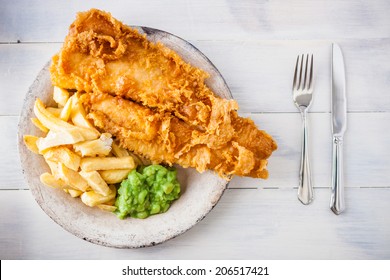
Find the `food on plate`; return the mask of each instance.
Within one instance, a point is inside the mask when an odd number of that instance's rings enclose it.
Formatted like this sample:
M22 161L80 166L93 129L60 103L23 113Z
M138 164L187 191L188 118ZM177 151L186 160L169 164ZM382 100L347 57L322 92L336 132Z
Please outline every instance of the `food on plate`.
M85 204L91 207L97 206L100 205L104 205L109 202L114 200L116 195L116 187L113 185L111 185L109 190L108 195L104 195L97 192L91 190L85 192L81 194L81 201ZM107 208L110 209L114 209L112 208Z
M54 87L53 94L53 100L57 103L59 107L64 107L68 100L70 95L68 91L62 88L58 87Z
M180 185L176 177L177 172L175 168L169 168L159 165L152 165L141 168L138 173L137 170L132 170L129 174L126 180L122 182L118 190L118 197L115 203L116 208L115 214L121 219L122 219L128 216L139 218L146 218L151 215L166 212L174 200L178 199L180 195Z
M146 36L116 20L108 13L94 9L80 14L70 28L61 51L53 57L50 73L54 88L52 98L57 106L47 106L38 98L34 105L35 118L30 119L42 136L24 135L25 145L33 152L42 155L50 170L40 175L41 182L46 186L62 190L74 198L78 198L86 205L115 213L121 219L128 217L143 218L167 211L172 203L180 197L180 186L174 164L194 168L198 171L212 170L229 181L232 175L245 176L264 179L268 178L267 160L277 147L275 141L264 131L258 129L251 119L239 117L237 101L219 98L205 83L208 73L185 62L178 54L161 44L148 41Z
M176 178L176 171L158 165L144 166L144 161L127 150L115 143L110 133L100 133L86 117L85 109L80 101L81 95L77 93L70 93L65 90L54 87L53 98L58 105L59 113L55 115L50 112L41 100L37 99L34 106L37 118L30 119L44 135L40 137L31 135L24 135L23 139L28 149L37 154L42 155L49 167L51 172L45 172L40 175L40 181L45 185L52 188L61 189L74 198L79 197L84 204L91 207L97 207L102 210L114 212L122 219L128 215L133 217L144 218L150 215L165 212L173 201L179 197L180 186ZM142 180L142 184L135 186L132 190L128 189L131 171ZM122 195L117 196L117 184L122 182ZM138 174L135 169L138 165L142 166ZM134 203L138 203L138 208L134 209ZM147 196L142 197L146 192Z
M172 112L175 116L210 132L215 132L221 128L229 131L229 113L238 108L236 101L217 98L210 89L206 86L205 81L210 75L204 71L194 67L184 61L178 54L159 43L153 43L148 41L145 35L141 35L138 31L123 24L114 18L108 13L94 9L87 12L78 13L77 18L70 27L61 51L53 57L53 62L50 69L53 85L64 88L88 92L102 92L120 96L141 103L146 106L162 111Z
M108 156L112 149L113 140L112 139L110 134L108 133L102 133L99 139L92 140L75 143L73 146L76 152L80 152L83 157L87 156L91 157L98 156Z
M39 138L37 136L29 135L24 135L23 138L25 144L28 149L34 153L38 154L39 152L39 150L36 143Z
M127 176L131 170L132 169L116 169L114 170L103 170L99 171L100 176L104 179L104 181L108 183L109 184L116 184L122 182Z
M46 133L49 131L37 118L31 118L31 122L39 129L43 132Z
M107 157L103 158L99 157L87 157L82 159L80 165L81 169L85 171L101 170L124 169L134 169L136 166L133 157L129 156L125 157Z
M70 149L64 146L58 146L52 148L48 150L43 153L45 160L53 162L60 162L64 164L67 167L77 172L80 166L81 158L76 152L74 152Z
M180 197L180 187L173 164L194 168L200 172L212 170L229 181L233 175L267 179L267 160L277 147L275 141L264 131L258 129L251 119L239 117L237 101L220 98L206 85L207 73L185 62L178 54L161 44L148 41L146 36L114 19L109 13L94 9L80 14L70 28L61 51L54 56L50 70L54 88L52 97L57 105L50 107L37 98L34 105L35 118L30 119L43 136L24 135L25 145L33 152L42 155L51 171L42 173L39 180L47 186L60 189L74 197L79 197L84 204L113 212L120 218L130 217L145 218L151 215L166 212L173 201Z
M86 171L82 170L78 173L87 181L88 186L96 193L106 197L110 195L111 191L108 185L105 181L96 170L90 171Z
M54 56L50 70L53 85L86 93L77 100L84 103L88 119L102 131L108 132L118 139L123 147L156 163L172 164L177 163L185 167L194 167L201 172L208 169L216 171L221 177L228 178L233 175L268 178L267 159L277 147L271 136L257 128L253 121L239 116L236 111L238 107L236 101L218 98L204 82L208 77L207 73L185 62L178 54L161 44L148 41L146 36L114 19L109 13L94 9L80 13L70 27L61 51ZM61 99L65 109L70 98L65 102L67 95Z
M222 176L236 175L266 178L269 174L265 168L267 163L266 158L273 152L274 144L272 138L265 133L256 129L254 125L248 120L242 119L243 124L235 122L237 133L230 142L215 144L213 135L200 131L170 114L156 111L131 101L105 94L84 94L81 98L90 118L96 127L113 135L118 139L121 145L138 154L149 159L153 162L164 163L171 165L175 163L185 167L194 167L200 172L210 169L214 170ZM252 129L247 128L252 124Z
M41 136L24 135L23 139L28 149L37 154L42 155L49 167L50 172L41 173L40 180L46 186L63 190L73 197L80 197L85 204L92 207L97 206L103 210L114 211L115 207L116 188L113 184L113 176L106 182L101 174L102 170L128 172L120 178L124 179L130 171L136 167L135 161L128 153L126 157L119 158L111 154L113 139L109 133L100 133L89 121L86 117L85 111L80 102L78 93L71 93L66 90L54 87L53 98L57 103L57 107L46 107L40 99L35 100L34 111L36 118L30 119L41 132Z

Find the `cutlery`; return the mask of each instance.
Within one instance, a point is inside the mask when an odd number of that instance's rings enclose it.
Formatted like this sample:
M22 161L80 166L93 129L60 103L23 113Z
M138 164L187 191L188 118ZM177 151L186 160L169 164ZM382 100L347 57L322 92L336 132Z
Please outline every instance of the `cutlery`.
M347 122L346 88L345 74L345 70L343 56L339 45L333 43L332 46L331 82L332 98L332 123L333 145L332 175L331 198L330 207L333 212L338 215L345 210L344 193L343 168L343 137L346 130Z
M298 192L298 198L302 203L306 205L311 203L313 199L313 190L309 160L308 141L307 111L312 99L313 87L313 55L309 56L308 53L305 57L302 53L301 57L298 55L295 68L293 84L293 100L296 106L299 110L301 114L303 123L302 130L302 142L301 157Z

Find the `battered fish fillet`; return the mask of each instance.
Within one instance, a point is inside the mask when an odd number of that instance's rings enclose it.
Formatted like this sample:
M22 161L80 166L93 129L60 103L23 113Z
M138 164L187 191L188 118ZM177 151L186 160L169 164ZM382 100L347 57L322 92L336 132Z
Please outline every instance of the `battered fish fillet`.
M205 84L205 80L209 75L202 70L194 67L185 62L173 51L158 43L149 42L146 37L134 29L122 24L108 13L94 9L87 12L78 13L76 20L71 25L62 49L54 58L50 70L53 85L68 89L75 89L81 92L101 92L120 96L137 102L160 111L171 112L177 117L210 133L214 133L218 130L222 131L219 137L224 137L227 142L232 133L230 117L230 112L238 108L236 101L218 98Z
M264 132L256 129L252 121L245 119L239 119L235 124L238 134L234 135L231 141L216 149L209 146L209 134L198 130L169 113L160 112L119 97L115 97L105 94L92 93L81 96L83 103L89 113L88 117L92 120L95 126L113 135L119 140L121 145L136 153L145 157L156 163L178 164L184 167L194 167L200 172L210 169L215 171L221 176L227 178L231 175L247 176L266 179L268 175L266 168L268 158L276 147L271 137ZM258 149L259 146L263 147L259 153ZM249 129L252 124L255 129ZM246 125L239 123L244 121Z
M85 104L89 112L89 116L97 127L114 135L123 146L158 163L179 164L185 167L193 167L201 172L208 169L214 170L224 177L232 175L248 176L267 179L268 173L266 169L267 159L277 147L273 139L265 132L258 129L252 120L240 117L237 113L238 106L234 100L228 100L217 97L205 84L208 74L202 70L194 67L184 61L173 51L158 43L149 42L146 37L134 29L124 25L115 19L108 13L93 9L87 12L79 13L70 28L61 51L54 56L50 70L53 85L63 88L85 92Z

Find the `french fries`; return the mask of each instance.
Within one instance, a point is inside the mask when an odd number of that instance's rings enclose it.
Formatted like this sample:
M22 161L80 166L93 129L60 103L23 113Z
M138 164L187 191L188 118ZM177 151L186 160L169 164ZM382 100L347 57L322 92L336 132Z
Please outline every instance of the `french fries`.
M102 133L99 139L81 142L74 144L73 147L75 151L80 153L83 157L87 156L89 157L100 156L108 156L112 149L111 144L112 146L113 142L111 134L107 133Z
M49 167L51 171L51 173L55 178L59 178L60 177L59 168L59 163L57 162L45 159L45 160Z
M62 108L48 107L46 107L46 110L52 114L52 115L56 117L60 117L61 111L62 113Z
M77 190L69 189L67 190L70 195L74 198L81 196L83 193L84 192Z
M47 149L63 145L67 145L77 143L81 141L84 139L81 135L77 133L73 133L68 131L64 131L58 132L49 131L46 137L42 137L37 140L36 142L37 148L38 146L39 153L43 154Z
M69 118L71 114L72 110L72 106L73 96L69 98L65 104L59 116L60 119L64 121L68 121Z
M131 170L132 169L117 169L113 170L105 170L99 171L100 175L103 179L103 180L109 184L116 184L122 182L128 175Z
M76 93L73 97L73 101L71 115L71 119L74 125L81 127L92 128L90 129L95 129L94 127L89 121L86 116L86 113L80 101L80 98L78 93Z
M42 173L40 177L40 181L47 186L54 188L63 189L68 189L69 187L63 180L55 178L52 174L48 173Z
M100 194L104 196L108 196L111 192L107 184L100 175L97 171L90 171L88 172L83 170L78 173L88 182L88 184L95 192Z
M112 145L112 150L113 154L117 157L122 157L129 156L129 152L125 149L121 147L115 142L113 142Z
M51 171L41 174L40 179L43 184L52 188L61 189L74 198L80 197L81 201L88 206L111 212L116 210L115 204L116 190L115 184L119 183L125 179L130 171L136 167L141 161L127 150L122 148L117 144L113 142L112 135L108 133L100 133L89 121L81 101L83 97L78 93L71 94L66 90L54 86L53 97L58 107L46 107L40 99L35 100L34 111L36 118L31 119L32 123L46 135L42 137L30 135L24 135L23 139L28 149L35 153L43 156Z
M117 208L118 207L114 206L115 202L115 198L103 204L101 204L98 205L96 206L102 210L106 211L111 212L115 211Z
M93 191L89 191L85 192L81 195L81 199L83 203L91 207L106 203L115 198L116 194L115 190L115 186L111 185L110 188L112 190L109 195L105 196L102 195Z
M37 145L37 142L39 138L35 136L29 135L24 135L23 138L25 144L29 150L37 154L39 153L39 149Z
M132 169L115 169L111 170L105 170L99 171L100 174L105 181L109 184L114 184L119 183L125 179L128 175L131 170ZM130 155L129 151L121 147L115 142L113 142L112 145L112 153L117 157L127 157ZM136 164L139 165L140 163L137 157L133 157Z
M133 157L129 156L119 158L113 157L104 157L106 158L96 157L92 158L90 157L86 158L82 158L81 161L80 165L81 169L85 171L103 170L122 169L120 168L127 169L134 169L136 166Z
M69 98L69 93L67 90L54 86L53 94L53 98L55 102L60 106L58 107L64 107Z
M44 126L37 118L31 118L31 122L39 129L43 132L46 133L48 133L49 129Z
M87 190L89 186L87 181L77 172L67 167L63 164L59 162L58 168L59 176L65 183L74 189L79 190L83 192L87 191Z
M46 127L52 131L57 132L65 132L63 131L71 132L75 135L79 135L83 140L92 140L96 139L100 136L99 132L95 129L88 128L82 127L78 127L71 124L56 117L45 109L44 105L40 99L37 99L34 108L34 112L37 117L42 124Z
M74 152L69 149L69 148L63 146L60 146L50 149L43 154L44 158L47 160L62 163L67 167L75 171L78 171L79 167L80 167L81 157Z
M102 210L110 212L114 212L117 208L116 206L104 204L100 204L96 206Z

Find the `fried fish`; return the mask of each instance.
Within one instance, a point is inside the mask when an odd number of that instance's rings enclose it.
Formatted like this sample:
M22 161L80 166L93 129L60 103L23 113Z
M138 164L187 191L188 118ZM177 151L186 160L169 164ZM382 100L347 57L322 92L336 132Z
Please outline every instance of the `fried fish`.
M72 23L61 51L54 56L50 70L53 84L59 87L86 93L84 99L91 119L97 127L114 135L123 146L158 163L179 164L185 167L193 167L201 172L208 169L214 170L223 177L235 175L267 178L268 173L266 169L267 159L277 147L275 141L265 132L258 129L252 120L240 117L237 113L238 106L236 101L218 98L205 83L208 73L185 62L178 54L161 44L148 41L146 36L114 19L109 13L93 9L86 12L78 13L76 20Z
M159 43L153 43L148 41L145 35L141 35L138 31L123 24L115 19L108 13L94 9L87 12L78 13L77 18L71 25L61 52L53 57L53 62L50 69L53 85L64 88L88 92L94 91L117 95L141 103L146 106L163 111L172 112L175 116L212 133L222 124L226 130L227 124L225 119L229 116L229 112L238 108L236 101L218 98L205 84L205 80L209 75L202 70L194 67L184 61L178 54Z
M157 111L128 100L106 94L91 93L82 95L83 104L89 113L88 117L93 121L94 125L102 130L110 133L117 138L122 146L156 163L163 163L171 165L176 163L184 167L194 167L200 172L211 169L215 171L221 176L227 178L231 175L247 176L259 178L267 178L269 173L266 169L267 159L275 148L275 143L269 135L259 130L247 129L248 125L242 125L235 121L237 132L229 142L216 148L210 145L209 134L198 130L171 114ZM257 152L257 146L262 146L261 152ZM242 121L252 123L248 118Z

